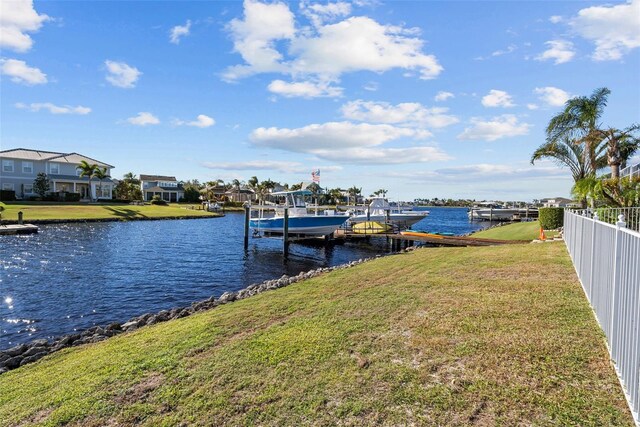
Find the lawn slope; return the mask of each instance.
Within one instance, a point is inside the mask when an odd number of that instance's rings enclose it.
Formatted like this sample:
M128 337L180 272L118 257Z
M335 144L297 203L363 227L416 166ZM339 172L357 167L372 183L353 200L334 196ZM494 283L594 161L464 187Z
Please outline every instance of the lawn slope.
M539 238L540 228L540 224L537 220L530 222L519 222L491 228L491 229L480 231L473 234L472 237L502 240L533 240ZM545 231L546 237L551 238L557 235L558 233L554 231Z
M236 425L633 425L598 327L578 283L562 243L472 248L432 248L379 259L349 269L341 270L185 318L146 328L96 344L66 350L0 376L0 425Z
M161 218L208 217L213 217L218 215L202 210L186 208L189 206L198 208L198 205L190 205L170 204L165 206L157 205L145 205L141 206L124 204L110 203L89 204L85 203L64 203L30 202L12 203L0 203L0 207L5 208L0 213L3 220L17 220L19 211L23 212L25 222L44 220L95 220L99 219L114 220L133 220Z

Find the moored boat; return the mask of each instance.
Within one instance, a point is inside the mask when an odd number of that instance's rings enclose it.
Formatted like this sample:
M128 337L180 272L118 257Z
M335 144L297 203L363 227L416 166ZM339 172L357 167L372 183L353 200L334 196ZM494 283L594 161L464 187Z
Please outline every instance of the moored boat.
M386 198L380 197L374 197L364 213L353 214L349 219L352 224L356 224L362 222L371 221L383 223L390 222L402 228L408 228L425 218L429 215L429 211L421 211L403 210L398 207L395 208L390 205Z
M317 237L330 235L343 225L350 218L345 215L338 215L330 211L318 212L312 214L308 213L307 206L304 200L304 196L312 196L311 192L307 190L299 190L297 191L278 192L271 195L283 198L283 203L266 207L264 206L258 207L258 217L250 217L249 226L257 233L282 234L284 230L285 219L283 210L288 209L288 235Z

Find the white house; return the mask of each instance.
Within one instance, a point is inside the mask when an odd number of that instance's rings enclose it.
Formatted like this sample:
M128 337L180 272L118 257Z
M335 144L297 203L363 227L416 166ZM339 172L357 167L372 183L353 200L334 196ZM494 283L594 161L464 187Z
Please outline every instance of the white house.
M33 184L38 173L45 173L49 181L50 192L60 192L79 193L81 199L112 199L113 182L110 177L101 181L94 178L90 182L88 177L79 177L81 171L77 168L83 160L90 164L95 164L101 168L106 168L107 175L110 175L113 166L77 153L63 153L21 148L0 151L0 188L4 190L11 190L15 192L17 198L23 198L34 196Z
M141 174L140 177L140 183L144 201L150 201L156 195L168 202L177 202L184 197L184 190L181 184L172 176L149 175Z

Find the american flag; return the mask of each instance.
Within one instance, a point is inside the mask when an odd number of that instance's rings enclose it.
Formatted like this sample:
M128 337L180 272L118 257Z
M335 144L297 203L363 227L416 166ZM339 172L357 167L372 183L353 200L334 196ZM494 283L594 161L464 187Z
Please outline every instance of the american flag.
M320 181L320 171L321 170L317 169L311 172L312 179L314 183L319 183Z

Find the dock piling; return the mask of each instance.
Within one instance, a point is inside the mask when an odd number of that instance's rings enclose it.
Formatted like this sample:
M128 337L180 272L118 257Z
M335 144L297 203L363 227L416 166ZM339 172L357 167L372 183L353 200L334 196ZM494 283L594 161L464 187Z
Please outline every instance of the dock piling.
M284 208L284 212L283 233L283 254L285 258L288 257L289 249L289 230L288 223L289 215L288 208Z
M21 225L23 224L23 213L24 212L20 211L18 213L18 224Z
M250 206L246 205L245 205L244 209L245 209L244 233L244 251L248 250L249 236L249 228L250 210Z

